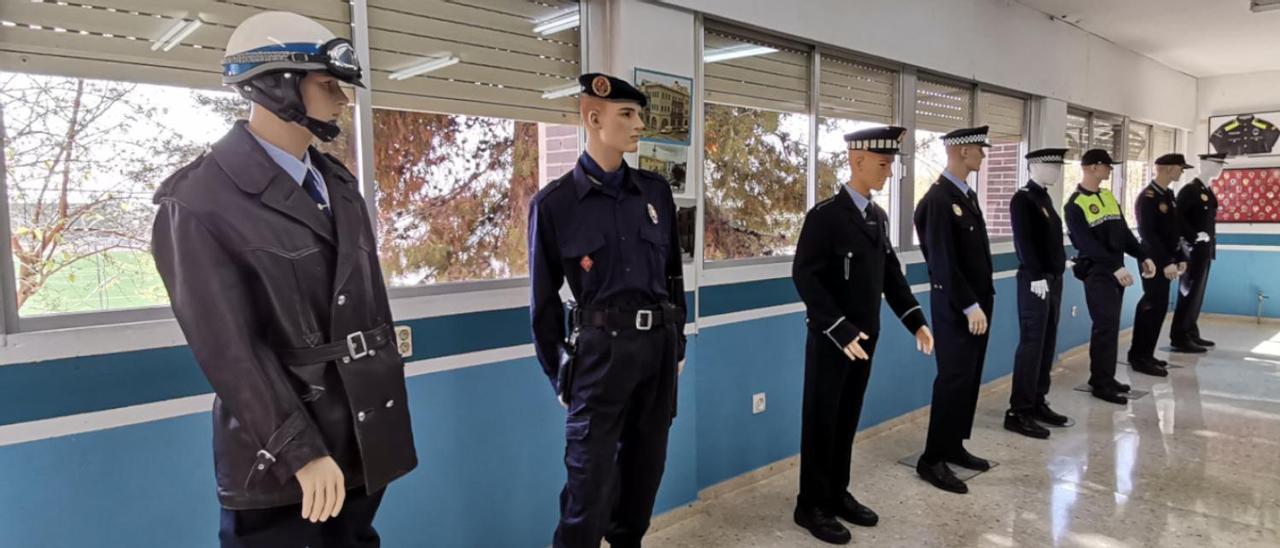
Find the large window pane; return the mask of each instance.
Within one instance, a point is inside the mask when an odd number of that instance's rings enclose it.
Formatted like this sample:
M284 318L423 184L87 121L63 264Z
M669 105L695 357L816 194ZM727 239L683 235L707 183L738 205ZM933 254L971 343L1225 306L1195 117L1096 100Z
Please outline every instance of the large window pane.
M984 91L979 94L978 124L990 126L989 140L992 145L987 151L987 156L977 177L979 198L983 206L989 236L1012 236L1012 230L1009 215L1009 202L1025 177L1023 156L1026 152L1026 118L1027 102L1023 99Z
M374 109L374 153L379 251L384 274L391 286L415 286L434 283L512 278L527 275L526 214L530 198L547 182L571 170L578 155L577 130L573 127L494 118L385 109Z
M243 115L245 103L234 94L127 82L0 72L0 101L3 105L5 166L19 313L24 316L123 309L167 304L167 297L149 253L150 229L155 210L151 197L162 180L196 157L228 130L233 120Z
M1089 149L1089 113L1072 109L1068 111L1066 121L1065 146L1067 150L1065 161L1062 194L1059 204L1064 204L1066 199L1071 195L1082 181L1083 177L1083 171L1079 163L1084 152Z
M824 56L821 63L819 107L821 114L818 125L817 200L826 199L851 179L851 172L844 135L862 129L892 124L894 119L898 74L892 71L836 57ZM894 174L882 191L873 192L872 199L889 214L891 239L896 246L898 221L892 204L900 178L901 165L895 157Z
M1122 148L1122 133L1124 118L1120 116L1100 113L1094 113L1091 118L1091 148L1100 148L1108 151L1115 161L1123 162L1125 157ZM1109 184L1112 192L1122 202L1121 206L1122 210L1127 210L1127 206L1123 204L1123 195L1125 186L1124 171L1121 166L1117 166L1113 171Z
M805 210L809 144L809 81L810 61L808 52L724 31L707 29L703 57L705 82L704 113L704 188L705 196L704 259L709 261L792 255Z
M1122 208L1131 227L1136 227L1136 215L1134 211L1135 203L1139 194L1147 185L1154 175L1152 165L1151 146L1151 126L1131 121L1128 128L1126 153L1124 167L1125 191L1121 200Z

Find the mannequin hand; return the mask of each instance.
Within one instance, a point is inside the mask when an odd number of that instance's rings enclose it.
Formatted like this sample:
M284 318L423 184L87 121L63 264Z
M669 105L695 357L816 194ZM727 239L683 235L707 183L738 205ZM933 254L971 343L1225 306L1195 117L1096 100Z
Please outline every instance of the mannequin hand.
M926 355L930 355L932 354L934 342L932 334L928 326L922 326L916 331L915 335L918 351Z
M685 366L685 360L680 360L678 364L678 376L682 375L683 370Z
M1195 242L1197 243L1206 242L1210 242L1211 240L1210 236L1205 232L1198 232L1196 238Z
M1145 259L1142 264L1142 277L1146 279L1151 279L1155 277L1156 273L1156 267L1154 262L1150 259Z
M559 403L564 409L568 409L570 407L569 406L563 394L557 395L557 399Z
M1047 281L1042 279L1031 282L1030 289L1036 296L1042 299L1046 299L1049 289Z
M848 358L855 361L860 360L869 360L869 356L864 349L860 346L859 341L868 339L870 337L864 333L859 333L858 337L844 348L844 352Z
M988 319L981 307L976 307L971 313L967 315L968 323L971 334L979 336L985 334L988 328Z
M345 500L346 491L343 473L335 461L328 455L312 461L296 472L295 476L302 490L301 517L313 523L322 522L339 515Z
M1177 263L1178 275L1180 276L1184 275L1186 271L1188 266L1187 262L1184 261Z
M1114 275L1118 282L1124 287L1128 287L1133 285L1134 279L1127 269L1127 268L1122 267L1115 272Z
M1179 269L1177 264L1170 264L1163 268L1163 274L1165 278L1169 280L1173 280L1177 278L1179 274Z

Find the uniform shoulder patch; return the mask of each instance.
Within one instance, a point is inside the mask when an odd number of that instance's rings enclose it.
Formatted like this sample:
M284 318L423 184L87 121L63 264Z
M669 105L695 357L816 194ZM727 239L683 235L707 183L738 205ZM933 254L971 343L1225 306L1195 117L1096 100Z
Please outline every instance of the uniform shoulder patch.
M1154 191L1150 190L1147 190L1144 192L1144 196L1151 198L1151 197L1155 197Z

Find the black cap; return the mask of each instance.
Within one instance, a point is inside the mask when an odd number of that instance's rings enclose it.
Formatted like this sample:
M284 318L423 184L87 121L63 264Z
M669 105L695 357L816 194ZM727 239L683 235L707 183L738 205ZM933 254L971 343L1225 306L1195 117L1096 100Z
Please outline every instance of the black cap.
M1227 157L1227 153L1215 153L1213 154L1200 154L1199 157L1202 161L1212 161L1221 163L1225 163Z
M1189 169L1193 167L1187 163L1183 154L1174 153L1163 155L1156 159L1154 163L1159 166L1180 166L1185 169Z
M885 126L859 130L843 135L849 150L859 150L882 154L898 154L900 149L902 136L906 132L906 128L894 126Z
M984 147L992 146L987 142L987 138L989 130L989 126L981 126L979 127L959 129L943 135L942 141L945 146L972 145L978 145Z
M1069 150L1065 148L1045 148L1030 152L1024 157L1030 164L1064 164L1066 152Z
M637 102L643 108L647 107L648 97L628 82L602 73L588 73L580 76L578 80L583 94L612 101L630 101Z
M1117 165L1121 162L1114 161L1108 152L1103 149L1090 149L1083 154L1080 162L1081 166L1087 166L1099 164L1113 165Z

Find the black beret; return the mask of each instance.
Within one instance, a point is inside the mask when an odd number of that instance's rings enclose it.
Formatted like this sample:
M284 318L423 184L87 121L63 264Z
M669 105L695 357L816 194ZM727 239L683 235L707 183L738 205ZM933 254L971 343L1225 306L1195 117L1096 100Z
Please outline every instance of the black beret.
M638 103L643 108L647 107L648 99L644 94L628 82L602 73L588 73L580 76L578 80L583 94L612 101L632 101Z

